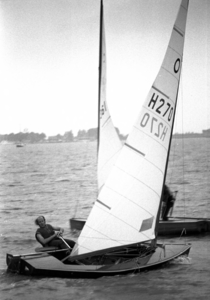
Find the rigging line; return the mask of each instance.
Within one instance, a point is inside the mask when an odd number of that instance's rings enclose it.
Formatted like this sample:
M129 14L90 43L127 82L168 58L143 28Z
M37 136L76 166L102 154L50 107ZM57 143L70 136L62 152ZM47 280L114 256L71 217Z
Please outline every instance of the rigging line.
M172 144L173 151L172 155L169 156L172 157L171 163L169 161L170 166L171 164L170 170L170 175L168 176L167 177L168 180L167 181L170 187L171 184L174 172L175 164L175 157L176 147L176 143L175 140ZM167 173L168 175L168 172Z
M206 139L206 150L207 148L206 155L206 162L207 160L206 169L207 174L206 183L206 196L210 195L209 194L209 190L210 174L209 158L210 156L210 144L207 140L209 139L207 137ZM208 201L209 201L209 199L205 199ZM204 214L207 216L207 213Z
M206 185L205 183L206 189L206 195L208 195L209 191L209 184L210 180L209 171L209 161L210 149L210 145L208 137L208 131L207 133L207 137L205 137L205 143L204 141L206 151L205 152L205 170L207 174L206 179ZM206 125L206 129L208 129L209 112L210 110L209 102L207 102L208 97L207 96L207 91L206 94ZM206 58L207 56L207 50L206 52ZM206 72L206 76L207 78L207 74ZM206 216L207 216L206 212L205 215Z
M172 141L172 146L173 152L170 153L171 163L169 159L170 171L170 173L168 177L167 175L167 181L169 184L170 187L172 180L175 168L175 161L177 145L176 138L173 138ZM175 122L175 126L177 129L177 122ZM179 107L179 103L178 101L178 105ZM168 174L168 170L167 173Z
M86 145L85 149L85 153L82 159L81 167L82 167L81 177L84 179L85 179L85 172L86 168L84 166L87 161L87 157L89 148L89 141L85 143ZM82 190L80 188L77 184L76 186L76 195L78 195L77 198L73 217L76 217L77 212L80 207L81 196L83 193L79 192L81 193L77 192Z
M183 156L182 164L183 174L182 172L183 187L183 191L184 209L184 215L186 218L186 206L185 201L186 197L185 190L185 154L184 156L185 152L184 135L183 137L184 129L184 103L183 98L184 100L183 89L183 81L184 69L183 67L180 81L181 85L180 87L181 95L182 113L182 158ZM185 222L186 222L185 218L184 221Z

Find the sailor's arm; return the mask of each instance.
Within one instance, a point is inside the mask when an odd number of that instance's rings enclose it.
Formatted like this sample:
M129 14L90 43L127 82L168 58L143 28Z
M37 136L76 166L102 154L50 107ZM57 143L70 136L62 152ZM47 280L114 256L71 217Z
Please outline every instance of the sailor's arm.
M59 231L62 235L64 231L64 229L63 228L56 226L52 226L55 231Z
M59 235L59 233L55 233L51 236L47 238L43 238L43 236L39 233L38 232L36 236L38 240L39 240L42 245L44 245L48 243L52 240Z

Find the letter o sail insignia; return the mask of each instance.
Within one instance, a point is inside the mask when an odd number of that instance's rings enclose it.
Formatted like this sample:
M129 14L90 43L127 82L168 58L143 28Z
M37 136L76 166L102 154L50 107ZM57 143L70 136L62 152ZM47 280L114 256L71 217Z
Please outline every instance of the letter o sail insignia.
M179 71L180 67L180 58L177 58L174 64L174 72L177 73Z

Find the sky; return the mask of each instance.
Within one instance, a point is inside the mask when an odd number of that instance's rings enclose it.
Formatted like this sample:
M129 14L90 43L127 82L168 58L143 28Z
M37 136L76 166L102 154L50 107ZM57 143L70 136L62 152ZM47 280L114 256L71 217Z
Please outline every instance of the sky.
M44 133L48 136L64 133L71 130L76 134L81 129L87 129L97 127L99 42L99 28L100 0L0 0L0 134L17 133L21 131ZM107 60L107 101L114 125L124 134L129 133L161 65L168 43L181 0L104 0L104 12ZM210 129L210 0L190 0L188 13L184 53L184 57L177 112L174 132L184 133L189 132L200 132L204 129Z

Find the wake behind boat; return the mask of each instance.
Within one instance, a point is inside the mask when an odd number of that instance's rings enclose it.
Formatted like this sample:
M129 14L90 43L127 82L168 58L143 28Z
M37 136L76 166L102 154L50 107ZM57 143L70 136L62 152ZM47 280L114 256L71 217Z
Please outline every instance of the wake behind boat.
M103 157L103 164L99 160L99 191L98 196L82 231L70 255L65 256L56 249L42 249L47 251L28 254L17 255L7 254L7 260L8 270L24 274L35 275L85 278L126 274L159 267L182 255L188 255L191 247L189 244L175 244L169 243L161 244L157 243L157 236L161 202L168 164L174 120L175 116L182 61L188 4L188 0L182 0L163 63L139 115L124 145L115 144L113 152L107 150ZM103 1L101 0L100 29L99 90L100 117L102 126L101 128L107 135L113 128L111 120L106 104L105 89L105 37L103 14ZM110 146L114 135L113 130L109 138L105 138ZM102 136L99 140L99 147L103 140Z

